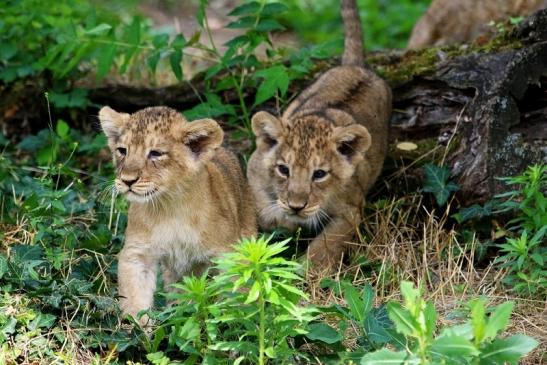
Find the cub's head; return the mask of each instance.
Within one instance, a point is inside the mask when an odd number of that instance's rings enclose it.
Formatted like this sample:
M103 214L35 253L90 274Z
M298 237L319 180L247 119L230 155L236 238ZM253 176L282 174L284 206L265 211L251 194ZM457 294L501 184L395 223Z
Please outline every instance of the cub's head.
M270 185L267 190L272 202L261 214L266 216L283 217L297 224L316 224L324 213L327 203L352 177L358 164L363 158L364 152L370 147L371 137L367 129L358 123L348 114L340 110L329 109L319 112L298 115L289 121L281 120L266 112L260 112L254 115L252 121L253 131L257 137L257 151L260 155L262 166L269 174Z
M119 113L108 107L103 107L99 113L101 126L108 139L108 145L113 154L116 171L115 184L117 191L125 195L130 201L147 202L163 194L183 193L186 187L202 168L204 162L212 157L216 148L221 145L223 138L223 131L214 120L206 119L189 122L178 112L166 107L153 107L144 109L132 114Z

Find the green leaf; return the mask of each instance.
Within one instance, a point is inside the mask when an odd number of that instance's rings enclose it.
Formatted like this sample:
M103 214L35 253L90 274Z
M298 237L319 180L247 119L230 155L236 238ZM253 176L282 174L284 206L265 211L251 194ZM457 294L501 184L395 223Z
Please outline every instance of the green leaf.
M65 139L68 135L70 128L66 122L60 119L59 119L56 126L56 131L57 135L63 139Z
M489 365L509 363L510 364L518 364L519 360L535 348L536 348L539 342L525 335L515 335L505 339L498 339L487 345L481 350L480 363L482 365Z
M246 300L245 299L245 304L248 304L257 300L259 296L261 287L258 281L255 281L252 286L250 290Z
M273 2L265 5L261 13L262 16L274 16L279 15L279 14L288 10L288 8L285 4L277 2Z
M475 346L468 340L460 336L443 336L438 338L432 343L431 348L431 352L438 354L439 356L446 357L462 356L464 357L471 356L475 356L479 354L479 352Z
M264 78L257 91L254 104L255 106L262 103L275 95L278 89L282 97L285 95L289 84L289 77L285 67L282 65L278 65L257 72L254 76Z
M383 364L388 365L400 365L404 364L406 359L408 355L405 351L395 352L385 349L383 349L378 351L370 353L364 356L361 360L360 365L379 365Z
M485 314L485 303L484 299L476 299L469 303L471 311L470 315L471 317L471 324L473 329L473 333L476 345L480 344L483 341L485 332L486 325Z
M183 71L181 67L182 55L182 50L178 49L175 49L171 54L169 59L172 70L176 77L179 81L182 81L183 75Z
M507 327L513 309L514 303L510 301L497 306L494 311L490 316L485 326L484 339L494 339L499 332Z
M178 33L171 44L172 47L176 50L182 50L186 45L186 40L182 33Z
M276 30L281 30L285 29L282 25L275 20L273 19L262 19L258 24L255 29L260 32L270 32Z
M374 291L371 285L369 284L368 284L364 286L362 295L362 299L364 306L364 317L368 316L372 309L373 309L374 301Z
M448 181L450 176L450 171L448 167L444 166L440 167L429 163L424 166L425 176L423 191L433 193L435 197L436 201L439 206L443 206L449 198L452 192L459 190L459 187L454 183Z
M349 310L353 317L361 324L367 313L365 313L365 303L361 299L361 297L357 289L350 283L345 282L341 285L343 286L344 297L348 305Z
M258 2L254 1L247 3L241 5L237 7L228 14L230 16L234 16L249 15L256 14L259 10L261 6L262 5Z
M104 23L102 23L91 29L85 31L85 34L90 35L99 35L107 33L112 27L111 25Z
M305 336L311 340L316 340L321 341L328 344L333 344L341 341L344 337L336 330L327 324L322 322L314 323L308 326L308 332Z
M98 58L98 67L96 76L97 80L101 80L109 71L113 65L116 54L117 48L116 44L113 43L106 46L104 50L99 53Z
M387 304L388 316L392 320L396 327L397 331L408 336L414 335L414 334L419 332L419 326L415 319L411 315L411 314L398 303L394 302L390 302Z

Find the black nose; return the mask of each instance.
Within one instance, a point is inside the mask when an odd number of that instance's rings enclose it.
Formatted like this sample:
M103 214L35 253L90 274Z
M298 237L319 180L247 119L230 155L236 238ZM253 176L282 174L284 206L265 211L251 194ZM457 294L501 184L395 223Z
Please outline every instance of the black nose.
M301 210L305 208L305 204L303 205L294 205L288 204L289 208L295 213L299 213Z
M132 187L130 186L132 185L139 179L137 178L133 179L129 179L129 180L122 179L122 180L128 187Z

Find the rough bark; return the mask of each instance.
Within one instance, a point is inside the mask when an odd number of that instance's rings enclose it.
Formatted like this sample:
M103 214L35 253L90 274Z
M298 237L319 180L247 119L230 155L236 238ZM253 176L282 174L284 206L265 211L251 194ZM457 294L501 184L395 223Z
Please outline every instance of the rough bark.
M394 95L394 110L392 118L392 141L427 141L429 147L450 144L445 159L452 169L453 177L460 185L460 198L466 203L487 200L503 188L495 177L517 174L530 164L547 160L547 9L529 17L514 29L506 45L461 48L454 52L437 49L414 52L386 52L369 55L369 63L391 83ZM195 106L200 100L195 90L202 90L204 86L199 78L187 83L161 88L147 88L118 85L107 85L90 90L89 97L95 105L108 104L117 109L130 112L147 106L162 104L183 110ZM36 124L41 128L47 125L45 103L35 105L43 83L27 83L28 87L19 85L17 91L32 96L29 101L8 102L15 88L0 87L0 93L3 97L0 103L0 124L3 130L9 132L10 126L32 125L33 118L42 122ZM223 97L225 102L237 103L237 95L229 90ZM304 80L290 85L294 93L301 89L311 80ZM250 106L255 90L247 90ZM330 66L323 63L317 66L318 72ZM87 120L93 119L94 110L88 112ZM428 56L424 66L423 59ZM396 75L388 70L397 71Z

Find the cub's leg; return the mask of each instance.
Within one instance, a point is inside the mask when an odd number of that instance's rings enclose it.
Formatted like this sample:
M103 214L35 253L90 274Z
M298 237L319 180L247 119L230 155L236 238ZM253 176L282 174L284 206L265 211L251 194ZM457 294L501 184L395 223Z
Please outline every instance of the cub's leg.
M120 300L120 306L123 312L132 315L134 318L140 310L147 309L152 306L154 293L156 286L157 260L151 255L144 254L142 249L126 244L120 253L118 267L118 281ZM143 316L140 321L144 325L148 320L147 316Z
M355 230L359 222L359 214L356 212L348 216L334 218L312 242L309 247L307 253L307 257L313 265L314 269L321 271L329 271L337 266L342 259L343 255L347 250L348 244L353 238L355 234Z

